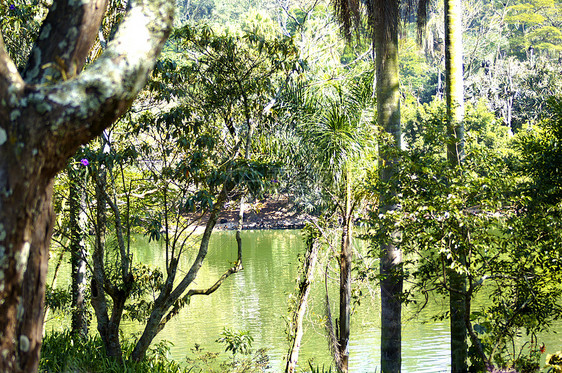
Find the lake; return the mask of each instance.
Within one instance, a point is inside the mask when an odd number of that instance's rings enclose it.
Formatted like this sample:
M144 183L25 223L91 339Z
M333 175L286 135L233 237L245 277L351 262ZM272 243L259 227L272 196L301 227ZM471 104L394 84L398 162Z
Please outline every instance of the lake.
M288 296L294 289L299 265L297 255L305 250L298 230L264 230L259 231L243 231L243 256L244 270L230 277L216 292L209 296L193 296L190 303L170 322L156 339L172 342L171 357L179 361L185 361L185 356L192 356L191 350L196 343L207 351L216 352L223 351L224 346L216 342L224 328L240 331L247 330L254 339L253 349L266 348L270 358L271 372L281 372L284 368L284 361L288 348L286 333L286 320L288 316ZM449 372L449 334L448 321L442 322L429 321L428 315L448 308L448 301L435 301L419 316L414 318L411 311L405 310L403 316L403 372ZM372 295L363 299L351 318L350 372L379 372L380 309L377 288L373 287L371 291ZM321 321L325 313L323 268L317 266L317 275L311 296L299 361L302 367L308 367L307 360L314 359L315 364L329 366L331 361ZM200 271L194 287L203 288L210 286L227 270L236 259L235 231L218 231L213 234L207 259ZM165 254L158 244L149 243L142 237L137 237L134 246L136 251L134 260L163 267ZM546 343L548 354L562 349L559 335L550 333L541 339ZM330 288L332 308L338 305L337 285L333 280ZM128 322L124 327L127 332L141 331L140 326ZM337 262L332 260L331 278L337 279ZM190 260L187 256L183 258L183 269L187 270ZM46 329L57 328L60 324L48 323Z

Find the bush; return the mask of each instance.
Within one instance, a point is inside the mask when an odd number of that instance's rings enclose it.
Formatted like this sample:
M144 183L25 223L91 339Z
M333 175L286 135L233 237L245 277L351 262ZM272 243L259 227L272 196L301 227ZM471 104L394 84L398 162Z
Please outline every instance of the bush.
M43 340L43 344L39 368L41 373L64 373L68 372L79 373L120 373L124 372L139 373L181 373L189 371L173 360L169 360L166 356L169 351L169 342L161 342L149 351L144 361L137 363L126 360L122 366L115 360L106 356L100 336L76 337L68 331L48 333ZM133 346L131 342L123 341L124 356L128 356L132 350Z

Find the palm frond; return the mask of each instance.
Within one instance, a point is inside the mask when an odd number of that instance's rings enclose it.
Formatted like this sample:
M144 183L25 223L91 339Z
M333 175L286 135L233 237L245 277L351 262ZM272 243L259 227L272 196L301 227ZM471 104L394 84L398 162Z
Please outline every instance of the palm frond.
M375 30L377 30L380 22L384 25L384 39L390 40L390 36L398 32L399 23L389 22L385 22L385 20L397 19L402 20L409 20L415 13L417 20L418 41L420 40L427 21L427 10L431 0L408 0L401 2L399 7L395 4L400 0L368 0L364 1L354 0L334 0L333 5L337 20L341 24L345 38L350 42L354 33L359 33L361 29L362 19L366 17L368 28L369 36L374 39Z

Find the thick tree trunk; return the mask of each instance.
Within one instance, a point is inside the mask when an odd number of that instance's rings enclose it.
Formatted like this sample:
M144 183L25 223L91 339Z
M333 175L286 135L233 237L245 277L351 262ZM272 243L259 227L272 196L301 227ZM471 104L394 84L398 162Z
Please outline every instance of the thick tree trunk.
M393 146L397 149L401 149L400 107L398 49L398 1L389 0L381 2L380 8L377 12L377 22L375 26L376 70L377 116L378 122L392 138L394 142ZM388 232L391 239L388 243L381 245L382 252L380 272L382 276L381 285L381 367L383 373L395 373L401 371L401 299L403 285L402 274L402 252L396 245L400 232ZM380 211L384 213L399 209L394 199L396 192L396 187L393 179L399 160L392 152L386 152L381 155L380 166L380 175L384 188L380 193Z
M10 167L16 160L13 153L4 150L5 146L0 148L0 315L0 349L2 353L0 360L0 372L37 371L42 336L44 301L49 243L52 232L53 215L51 206L52 190L52 181L43 179L36 174L28 174L28 167Z
M464 114L463 68L462 19L462 13L461 0L445 0L445 54L446 76L446 95L448 130L447 158L452 168L456 168L460 166L464 153L464 128L463 124ZM451 365L451 373L462 373L467 372L467 355L468 351L467 338L467 333L465 325L465 317L466 277L452 269L449 273L450 303ZM453 247L453 257L462 263L466 262L462 247Z
M105 8L105 1L89 1L55 0L46 19L26 72L24 81L6 52L3 40L0 36L0 159L0 352L0 372L33 372L37 370L41 343L46 272L53 217L51 206L53 176L66 166L67 161L80 145L91 140L125 111L144 84L171 29L173 5L169 0L138 0L124 20L119 32L104 54L85 71L72 79L57 82L57 78L69 78L81 71L91 44L95 39Z
M52 183L50 183L45 194L40 200L37 206L38 215L32 235L32 242L23 285L22 307L23 313L21 321L18 326L19 344L19 363L22 371L36 371L38 367L43 329L44 304L47 264L49 253L49 244L52 232L54 217L51 204L52 192ZM29 347L26 346L26 336L29 341Z
M293 314L291 325L291 332L292 339L290 348L287 357L286 373L293 373L296 371L301 343L304 330L303 327L303 322L308 305L308 299L314 274L314 269L317 261L318 253L320 246L317 239L311 239L307 243L306 254L303 265L303 278L299 285L299 292L297 296L297 304Z

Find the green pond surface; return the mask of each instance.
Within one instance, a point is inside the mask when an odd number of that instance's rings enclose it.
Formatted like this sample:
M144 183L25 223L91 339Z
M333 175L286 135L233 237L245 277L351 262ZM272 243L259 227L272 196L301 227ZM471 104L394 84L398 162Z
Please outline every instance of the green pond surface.
M209 296L193 296L189 305L184 308L175 319L171 320L156 339L172 342L171 357L179 361L185 361L186 356L193 356L191 350L196 343L209 352L222 352L224 347L216 342L224 328L249 331L254 340L252 348L267 348L272 373L284 370L284 358L288 349L286 334L286 320L288 316L288 296L294 290L299 264L297 257L305 249L298 230L271 230L266 231L243 231L243 256L244 270L230 277L216 292ZM438 322L429 320L429 316L448 307L446 299L435 301L420 315L414 318L411 310L405 309L403 316L403 372L449 372L449 334L448 321ZM350 372L379 372L380 310L377 288L373 286L370 293L356 308L351 321ZM321 321L325 314L324 267L318 269L311 296L299 361L302 367L308 367L308 359L314 359L315 366L330 365L330 355ZM204 288L213 284L236 259L236 241L234 232L220 231L214 233L207 258L198 275L194 288ZM138 237L133 245L135 249L134 260L150 265L164 266L164 252L158 243L149 244L143 237ZM337 288L337 265L334 260L332 264L330 291L333 316L338 314L334 307L338 304ZM550 333L540 337L546 344L548 354L562 349L561 334ZM125 323L124 328L126 333L141 332L142 326L132 323ZM182 266L184 272L188 270L191 257L184 256ZM61 323L48 322L46 329L61 328Z

